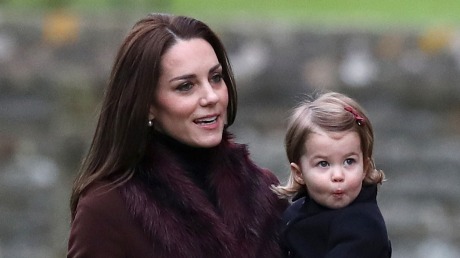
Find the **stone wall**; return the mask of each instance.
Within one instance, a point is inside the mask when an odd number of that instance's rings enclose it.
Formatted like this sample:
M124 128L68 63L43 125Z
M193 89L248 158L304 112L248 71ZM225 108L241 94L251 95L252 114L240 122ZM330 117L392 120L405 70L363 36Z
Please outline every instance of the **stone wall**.
M286 178L288 165L284 156L283 141L286 118L290 109L306 94L321 90L337 90L356 98L367 110L376 134L375 153L377 165L386 172L388 179L380 189L379 200L392 239L395 257L458 257L460 253L460 204L458 200L460 176L460 30L454 27L370 29L344 26L326 27L264 22L232 22L212 24L227 46L235 72L239 89L239 111L236 122L230 129L240 142L248 144L254 160L261 166L271 168L282 181ZM68 199L73 178L94 130L97 109L116 51L124 36L137 17L122 14L94 17L64 13L50 13L21 19L3 15L0 23L0 257L65 257L69 226Z

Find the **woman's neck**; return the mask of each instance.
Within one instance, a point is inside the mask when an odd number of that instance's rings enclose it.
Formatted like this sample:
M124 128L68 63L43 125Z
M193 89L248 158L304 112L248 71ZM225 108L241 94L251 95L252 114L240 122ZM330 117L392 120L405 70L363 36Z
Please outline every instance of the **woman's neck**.
M184 143L166 134L159 132L154 132L154 140L157 140L160 144L165 146L179 156L183 161L188 162L190 161L195 162L205 161L208 163L211 156L216 147L207 148L199 147L192 146Z
M209 176L212 172L210 166L217 147L205 148L196 147L185 144L170 136L159 132L155 132L154 139L174 153L180 165L186 172L188 176L192 179L194 183L207 193L212 202L214 198L214 194L210 187Z

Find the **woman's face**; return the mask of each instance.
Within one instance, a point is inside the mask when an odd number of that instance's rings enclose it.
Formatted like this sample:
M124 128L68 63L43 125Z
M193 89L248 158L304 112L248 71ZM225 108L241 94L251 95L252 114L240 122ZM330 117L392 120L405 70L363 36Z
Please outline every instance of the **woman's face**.
M222 68L212 47L208 42L200 38L185 40L180 40L165 53L161 60L161 72L154 98L154 103L151 107L149 118L154 120L154 125L157 129L186 144L197 147L212 147L218 145L221 141L224 128L227 118L228 92L222 74Z
M305 185L310 197L321 205L334 209L345 207L355 200L361 190L365 172L359 134L353 131L339 132L330 132L318 131L310 134L305 144L306 153L301 157L300 164L291 163L291 169L295 179L300 184Z

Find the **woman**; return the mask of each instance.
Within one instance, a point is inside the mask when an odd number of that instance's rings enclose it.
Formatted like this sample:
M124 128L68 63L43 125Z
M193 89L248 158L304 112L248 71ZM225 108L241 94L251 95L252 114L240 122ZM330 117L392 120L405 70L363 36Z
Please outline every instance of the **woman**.
M235 120L237 96L234 79L226 52L220 40L206 24L192 18L162 14L152 14L137 22L122 44L115 61L92 143L79 175L74 184L71 200L72 223L68 249L68 257L280 257L280 252L277 242L276 227L286 204L270 191L270 185L278 183L277 178L269 171L260 169L250 160L245 146L234 143L227 129Z

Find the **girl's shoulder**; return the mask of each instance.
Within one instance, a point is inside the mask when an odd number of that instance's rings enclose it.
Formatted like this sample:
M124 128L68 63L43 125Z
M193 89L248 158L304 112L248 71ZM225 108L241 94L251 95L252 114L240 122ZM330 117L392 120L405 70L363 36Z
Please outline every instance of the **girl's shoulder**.
M284 212L282 216L283 225L288 225L294 218L298 216L302 207L303 207L306 200L306 196L299 198L292 202L287 208Z
M387 233L386 224L379 208L377 204L373 202L366 202L362 203L358 203L355 205L351 205L347 207L342 209L337 215L333 221L334 226L337 230L342 231L350 231L348 232L360 231L359 235L363 236L370 239L383 236L387 239Z

